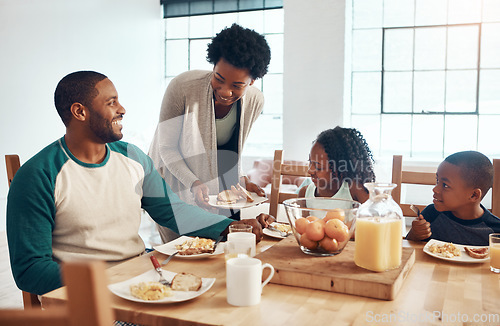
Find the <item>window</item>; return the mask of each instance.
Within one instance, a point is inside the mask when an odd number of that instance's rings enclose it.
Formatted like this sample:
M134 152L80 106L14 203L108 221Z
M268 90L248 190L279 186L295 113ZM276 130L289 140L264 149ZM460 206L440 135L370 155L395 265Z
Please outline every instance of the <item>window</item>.
M206 50L211 38L223 29L237 23L244 27L252 29L259 33L264 35L271 49L271 60L267 74L261 79L255 81L254 86L258 88L265 94L265 104L262 115L256 121L246 142L243 155L261 157L263 152L271 156L275 149L282 147L282 125L283 63L283 9L273 9L230 13L191 16L165 19L165 79L166 83L182 72L189 70L198 69L212 70L213 68L206 60Z
M387 156L396 153L415 158L438 160L454 152L464 150L478 150L491 157L500 155L500 150L497 144L498 133L496 129L500 124L500 93L497 89L500 78L500 2L492 0L353 0L352 61L352 82L351 105L353 126L361 130L375 153L381 156Z

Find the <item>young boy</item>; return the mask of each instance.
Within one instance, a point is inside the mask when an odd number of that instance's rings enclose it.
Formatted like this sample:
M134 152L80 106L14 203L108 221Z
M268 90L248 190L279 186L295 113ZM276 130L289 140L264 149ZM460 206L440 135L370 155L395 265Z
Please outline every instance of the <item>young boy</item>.
M495 232L500 232L500 219L492 214L481 205L481 200L491 187L493 180L493 167L489 159L484 155L475 151L465 151L450 155L439 165L436 175L436 185L433 189L433 203L424 209L420 217L412 222L412 227L406 238L410 240L428 240L432 239L466 245L488 246L488 234Z

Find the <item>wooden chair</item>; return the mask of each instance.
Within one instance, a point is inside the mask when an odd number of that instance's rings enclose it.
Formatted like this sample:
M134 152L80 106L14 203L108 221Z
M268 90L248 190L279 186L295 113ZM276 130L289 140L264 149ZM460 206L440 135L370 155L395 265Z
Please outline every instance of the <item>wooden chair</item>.
M18 155L13 154L11 155L5 155L6 168L7 172L8 183L9 187L15 175L20 167L20 160ZM23 302L25 309L32 308L41 308L41 305L37 295L28 292L22 291Z
M401 203L401 194L402 184L432 185L436 185L436 177L435 172L420 172L404 170L402 168L402 155L393 155L392 178L392 182L398 186L392 191L393 198L396 202L401 208L404 216L418 216L410 208L411 204ZM422 211L427 205L415 205Z
M50 307L44 310L38 309L0 309L0 325L7 326L35 325L40 326L46 325L55 326L69 325L74 326L93 325L100 326L104 325L108 326L113 324L114 320L114 314L111 305L111 300L109 291L107 287L107 283L105 271L105 263L101 261L94 261L76 262L63 263L62 267L63 277L66 285L68 301L66 305Z
M271 184L270 205L269 214L277 218L278 204L287 199L294 198L298 196L297 194L285 193L280 193L280 188L282 176L295 176L308 177L308 165L286 164L283 163L283 150L276 150L274 157Z
M402 170L402 155L394 155L393 159L392 182L398 185L397 186L392 193L394 200L401 206L404 216L417 216L410 208L410 204L401 203L401 184L408 184L433 185L436 183L436 178L435 173L427 172L419 172ZM495 216L500 216L500 159L493 159L494 175L494 180L492 188L491 208L490 210ZM426 206L424 205L415 205L422 211Z
M500 217L500 159L493 159L494 175L494 180L492 188L491 209L492 214L498 217Z

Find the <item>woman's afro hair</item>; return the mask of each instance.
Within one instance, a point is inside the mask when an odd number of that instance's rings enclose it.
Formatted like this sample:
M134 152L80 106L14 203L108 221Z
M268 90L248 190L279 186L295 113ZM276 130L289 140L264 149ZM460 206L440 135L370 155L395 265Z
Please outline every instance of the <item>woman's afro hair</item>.
M249 70L252 79L262 78L267 72L271 56L270 48L267 42L263 36L253 30L242 27L234 23L231 27L224 29L216 35L208 45L207 54L207 61L215 66L222 57L229 63L235 67Z

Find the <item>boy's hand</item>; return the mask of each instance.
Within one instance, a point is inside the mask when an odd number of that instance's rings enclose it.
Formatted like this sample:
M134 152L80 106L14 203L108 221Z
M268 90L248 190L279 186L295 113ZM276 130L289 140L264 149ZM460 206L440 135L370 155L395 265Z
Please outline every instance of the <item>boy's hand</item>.
M412 223L412 227L407 237L408 240L424 240L430 237L432 234L430 226L430 223L426 221L422 215L419 215Z

